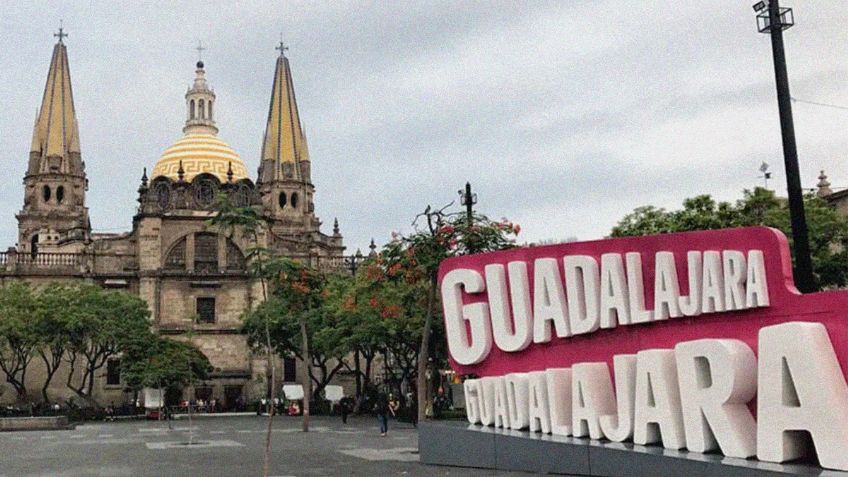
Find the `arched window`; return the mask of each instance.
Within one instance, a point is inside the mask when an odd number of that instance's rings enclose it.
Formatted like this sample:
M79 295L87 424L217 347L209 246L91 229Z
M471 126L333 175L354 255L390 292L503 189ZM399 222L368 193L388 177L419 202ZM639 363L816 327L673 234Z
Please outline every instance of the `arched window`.
M218 272L218 236L210 233L199 233L195 235L194 266L195 273L214 273Z
M286 204L287 204L287 200L285 192L281 192L278 199L280 208L285 208Z
M212 103L211 99L208 103L208 119L212 120L213 118L213 111L212 107Z
M205 117L205 104L203 99L200 99L198 103L198 115L200 119L204 119Z
M49 201L51 197L51 191L50 187L45 185L42 189L42 193L44 202L49 202Z
M292 208L297 208L298 202L298 197L297 193L292 193L291 198L291 204Z
M246 265L246 260L240 249L229 239L227 241L227 270L234 271L241 271L245 269Z
M163 267L167 270L185 270L186 258L186 239L182 238L171 250L168 254Z
M196 101L192 100L190 102L190 119L195 119L195 102Z
M56 192L56 200L58 204L62 204L64 197L64 187L60 185L57 189Z
M30 251L32 258L33 256L34 259L38 252L38 246L39 238L38 234L34 234L31 238L30 245L31 246Z

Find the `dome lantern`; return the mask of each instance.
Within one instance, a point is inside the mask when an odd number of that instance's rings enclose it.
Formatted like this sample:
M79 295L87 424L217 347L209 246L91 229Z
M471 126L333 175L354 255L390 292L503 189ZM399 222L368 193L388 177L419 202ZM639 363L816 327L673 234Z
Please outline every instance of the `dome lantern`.
M187 113L183 136L167 149L163 153L152 172L152 178L165 176L175 181L191 182L195 176L206 173L216 176L221 183L232 182L248 178L247 170L239 155L226 143L217 136L219 130L214 122L213 107L216 100L215 93L208 87L203 61L197 61L194 82L185 94Z

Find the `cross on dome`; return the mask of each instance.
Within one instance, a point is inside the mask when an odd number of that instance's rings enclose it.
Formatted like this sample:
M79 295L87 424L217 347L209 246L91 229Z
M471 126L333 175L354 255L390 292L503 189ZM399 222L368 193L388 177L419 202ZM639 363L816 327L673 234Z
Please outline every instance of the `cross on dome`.
M198 61L201 62L202 60L202 51L206 50L208 48L203 47L202 42L201 40L198 40L198 45L196 48L196 49L198 52Z

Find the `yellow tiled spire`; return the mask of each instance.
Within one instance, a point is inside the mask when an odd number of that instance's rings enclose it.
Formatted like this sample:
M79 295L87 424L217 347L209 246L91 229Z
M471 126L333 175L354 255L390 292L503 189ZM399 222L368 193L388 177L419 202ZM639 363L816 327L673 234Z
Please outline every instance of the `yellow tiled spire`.
M66 45L61 41L65 35L60 28L59 40L54 47L46 84L44 89L42 103L35 124L31 148L31 152L36 153L42 158L53 157L63 158L62 172L81 172L66 169L77 161L80 153L79 135L73 99ZM72 154L77 157L71 159Z
M302 179L298 162L309 161L309 154L306 139L301 126L289 62L284 53L286 48L282 43L278 49L282 51L277 60L272 94L262 151L263 171L263 180L270 180L286 178L295 179ZM291 168L291 176L287 177L282 170ZM293 166L282 167L288 162Z

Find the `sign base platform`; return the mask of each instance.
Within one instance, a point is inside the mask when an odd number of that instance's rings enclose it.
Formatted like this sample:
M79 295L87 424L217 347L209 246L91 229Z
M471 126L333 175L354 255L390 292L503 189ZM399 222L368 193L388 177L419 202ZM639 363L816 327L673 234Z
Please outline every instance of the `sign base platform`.
M420 462L427 464L529 472L547 474L614 477L698 476L711 477L767 477L791 475L839 477L848 477L848 472L826 470L813 465L788 463L780 464L724 457L720 455L668 450L658 446L643 446L626 443L616 443L491 428L458 421L418 423Z

